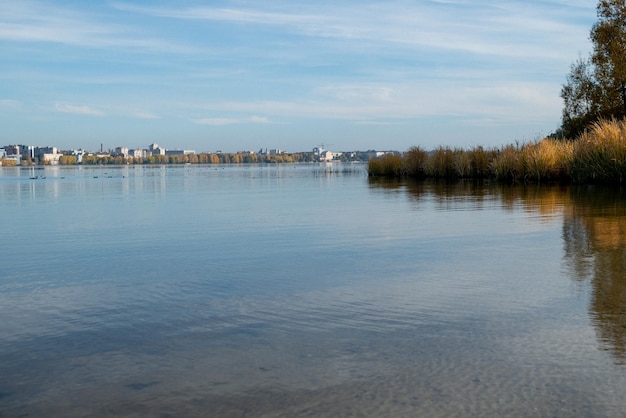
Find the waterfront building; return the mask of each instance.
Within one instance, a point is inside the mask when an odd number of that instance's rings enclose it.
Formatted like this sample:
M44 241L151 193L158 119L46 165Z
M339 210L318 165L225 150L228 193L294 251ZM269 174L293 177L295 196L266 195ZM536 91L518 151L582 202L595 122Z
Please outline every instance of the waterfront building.
M195 154L195 150L166 150L165 153L165 155L186 155Z
M150 154L150 155L154 156L155 155L166 155L166 149L161 147L159 147L159 145L155 143L154 143L149 146L148 150Z
M41 163L51 165L58 165L60 160L60 157L64 154L56 153L45 153L47 154L42 154L40 158Z

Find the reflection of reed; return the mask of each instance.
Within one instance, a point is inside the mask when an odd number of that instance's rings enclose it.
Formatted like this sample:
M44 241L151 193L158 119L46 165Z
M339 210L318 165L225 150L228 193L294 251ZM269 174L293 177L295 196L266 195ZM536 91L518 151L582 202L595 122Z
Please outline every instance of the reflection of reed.
M418 205L427 196L434 198L441 208L450 208L452 203L469 204L475 207L482 207L494 203L506 210L512 210L520 207L529 212L535 213L540 217L550 218L563 212L564 206L569 204L568 188L559 186L542 186L506 185L473 180L467 180L448 182L441 180L432 180L416 181L391 179L369 178L370 187L383 189L389 191L405 188L411 201Z
M611 351L619 364L626 364L626 202L621 190L601 188L581 188L572 193L574 203L573 208L567 215L564 225L564 236L566 248L566 258L569 262L573 272L577 273L580 280L590 277L592 285L592 297L590 305L590 315L594 323L599 341L602 347Z
M370 187L397 191L404 187L413 204L420 206L427 198L437 202L436 208L448 210L470 206L477 209L494 203L505 210L522 210L536 215L539 221L559 216L563 217L564 263L570 274L577 281L591 280L592 292L589 314L594 324L599 342L602 347L611 351L618 363L626 365L626 194L621 189L601 187L575 187L543 186L537 187L509 186L470 181L448 183L435 181L409 182L398 182L370 181Z

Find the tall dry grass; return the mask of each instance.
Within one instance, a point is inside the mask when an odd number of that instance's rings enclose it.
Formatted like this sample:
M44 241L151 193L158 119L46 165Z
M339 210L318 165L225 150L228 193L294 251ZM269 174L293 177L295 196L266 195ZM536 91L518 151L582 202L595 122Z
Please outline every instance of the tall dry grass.
M404 164L403 157L393 154L385 154L383 156L370 160L368 164L368 172L370 176L385 177L402 177L407 175L403 168Z
M596 123L576 140L558 140L546 138L540 141L523 144L508 145L497 149L485 149L479 146L468 150L441 146L429 153L418 147L412 148L402 156L386 156L370 161L368 169L370 176L405 177L424 178L422 177L451 179L458 178L491 179L514 183L528 182L537 183L560 182L587 183L622 183L626 181L626 120L609 120Z
M470 165L470 177L475 178L486 178L492 175L490 165L492 160L496 157L498 151L495 149L484 149L481 145L471 149L466 153L469 155Z
M430 177L439 178L451 178L456 176L455 161L455 151L454 151L448 147L444 147L440 146L430 154L425 166L427 175Z
M609 121L598 122L582 134L578 141L574 142L574 149L572 161L570 165L570 174L574 181L580 183L596 182L603 183L623 183L626 178L626 120L613 120Z
M421 178L426 176L426 163L428 159L428 153L420 147L412 147L404 154L403 161L403 170L406 176L417 178Z
M573 157L573 151L574 149L572 141L559 141L552 139L545 139L539 142L526 145L521 151L524 168L524 180L532 182L547 182L562 181L568 177L569 170Z
M523 177L524 173L520 150L518 146L508 145L497 152L496 154L490 163L491 176L495 177L497 180L513 182L514 183L520 181Z

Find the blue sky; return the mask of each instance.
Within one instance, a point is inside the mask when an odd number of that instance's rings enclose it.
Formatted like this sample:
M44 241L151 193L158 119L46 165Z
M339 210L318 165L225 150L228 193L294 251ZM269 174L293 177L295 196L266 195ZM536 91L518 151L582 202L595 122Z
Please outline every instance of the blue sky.
M589 30L596 20L595 1L434 0L430 1L306 1L298 0L168 1L0 0L0 145L22 144L94 149L122 146L146 148L153 141L164 147L227 152L277 147L291 152L304 151L323 143L331 150L406 149L417 144L428 149L438 146L496 146L539 139L559 127L562 104L559 93L571 63L590 52Z

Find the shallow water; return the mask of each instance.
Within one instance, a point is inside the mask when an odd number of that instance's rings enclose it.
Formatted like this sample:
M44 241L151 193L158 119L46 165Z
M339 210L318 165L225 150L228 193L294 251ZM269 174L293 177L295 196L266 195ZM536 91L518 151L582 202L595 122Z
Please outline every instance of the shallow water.
M330 416L621 416L625 410L626 308L626 199L622 190L588 187L507 187L485 184L394 183L368 180L364 165L287 165L279 166L82 167L8 168L0 169L0 213L4 216L0 285L0 416Z

